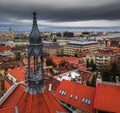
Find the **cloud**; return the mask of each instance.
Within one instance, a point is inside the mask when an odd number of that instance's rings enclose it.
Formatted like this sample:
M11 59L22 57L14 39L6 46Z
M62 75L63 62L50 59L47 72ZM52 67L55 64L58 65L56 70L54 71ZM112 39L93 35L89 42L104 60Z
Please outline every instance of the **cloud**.
M35 11L38 13L38 16L37 16L40 22L43 22L43 24L52 24L56 26L57 24L60 25L59 23L61 23L61 25L67 25L71 23L73 25L85 25L85 21L87 23L91 23L90 25L97 25L102 25L99 23L109 26L119 25L120 23L120 8L119 3L120 5L120 0L76 0L40 0L15 0L1 0L0 3L0 15L1 19L0 20L0 24L8 25L9 24L15 24L20 25L21 23L26 24L30 24L30 23L32 19L32 12ZM89 25L90 24L86 24L87 25Z

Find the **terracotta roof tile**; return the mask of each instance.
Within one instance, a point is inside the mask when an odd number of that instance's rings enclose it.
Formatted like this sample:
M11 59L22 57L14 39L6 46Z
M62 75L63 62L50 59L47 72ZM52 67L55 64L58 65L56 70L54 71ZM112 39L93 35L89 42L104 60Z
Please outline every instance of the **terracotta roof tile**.
M26 67L21 67L23 68L15 68L11 70L8 71L9 75L10 74L17 79L18 82L23 81L25 80L24 76L25 76Z
M94 113L93 105L94 101L95 92L95 88L87 86L77 83L65 80L63 80L59 85L55 91L55 97L62 101L66 103L74 106L78 108L89 112ZM89 104L84 103L86 102L88 103L89 101Z
M120 113L120 86L111 85L105 84L98 84L96 88L96 93L95 97L94 108L98 110L102 110L104 111L111 112Z
M55 90L59 84L61 82L51 76L46 76L47 79L44 80L44 83L46 87L49 87L49 84L52 84L52 90L55 91Z
M60 110L62 112L66 112L66 110L62 107L51 93L46 89L45 90L43 93L39 94L30 94L25 92L25 87L21 85L18 85L17 87L12 93L9 97L3 104L0 109L0 113L16 113L13 111L13 107L17 107L17 108L19 112L20 113L56 113L57 110ZM9 110L8 108L9 106ZM5 110L6 108L6 112Z
M60 57L50 57L55 65L59 65L63 63L64 62L64 58Z
M11 85L6 79L5 81L5 89L8 90L11 86Z
M0 108L0 113L14 113L14 107L12 106L8 107L5 108L1 109Z
M9 46L0 46L0 52L2 52L6 51L11 50L11 47Z

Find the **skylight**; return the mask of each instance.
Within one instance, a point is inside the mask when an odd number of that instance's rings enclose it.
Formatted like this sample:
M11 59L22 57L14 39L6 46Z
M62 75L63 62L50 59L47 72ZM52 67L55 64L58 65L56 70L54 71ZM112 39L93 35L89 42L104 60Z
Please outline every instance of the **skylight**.
M91 101L91 100L83 97L82 99L82 103L84 103L88 105L90 105Z
M67 92L63 90L59 90L59 94L61 94L65 96L67 93Z
M71 99L73 96L73 94L71 94L70 97Z
M78 100L78 96L75 96L75 100Z

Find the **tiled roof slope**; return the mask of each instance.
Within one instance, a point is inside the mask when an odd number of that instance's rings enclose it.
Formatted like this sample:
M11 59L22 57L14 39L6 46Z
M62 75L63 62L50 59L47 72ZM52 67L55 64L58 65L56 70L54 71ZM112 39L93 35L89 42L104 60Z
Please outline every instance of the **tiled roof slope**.
M8 70L9 75L10 74L17 79L17 82L24 81L25 81L25 77L24 79L25 75L26 67L21 67L23 68L15 68L11 70Z
M63 80L59 85L55 91L55 97L64 102L71 105L83 110L87 111L91 113L94 113L95 112L93 108L94 99L95 93L95 88L87 86L77 83L65 80Z
M11 47L9 46L0 46L0 52L2 52L6 51L11 50Z
M5 81L5 89L8 90L11 86L11 85L6 79Z
M46 89L45 89L44 93L38 94L30 94L25 92L25 87L22 85L18 85L17 87L11 94L3 104L0 109L0 113L17 113L14 111L18 111L18 113L56 113L57 110L63 112L63 113L67 111L58 103L58 102L50 92Z
M94 108L98 110L102 110L104 111L111 112L120 113L120 86L111 85L105 84L98 84L96 88L96 93L95 97Z
M44 81L45 86L48 88L49 88L49 85L52 84L52 88L51 86L52 91L56 91L55 90L59 84L60 82L60 81L56 79L51 76L45 76L46 78Z

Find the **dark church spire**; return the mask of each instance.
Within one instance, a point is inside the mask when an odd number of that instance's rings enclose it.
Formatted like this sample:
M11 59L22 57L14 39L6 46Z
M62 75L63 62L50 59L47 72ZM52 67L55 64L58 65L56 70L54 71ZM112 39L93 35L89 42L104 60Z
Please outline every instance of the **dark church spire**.
M37 24L36 13L33 13L33 23L32 30L30 34L29 40L28 51L28 71L26 77L28 85L27 89L26 90L27 92L32 94L41 93L43 92L45 87L44 88L43 79L44 74L43 63L44 63L43 56L43 46L41 40L40 34ZM33 63L32 61L33 59Z
M33 23L32 30L30 34L29 42L32 44L36 43L34 44L38 43L41 43L41 39L40 34L37 23L36 12L34 12L33 15Z

